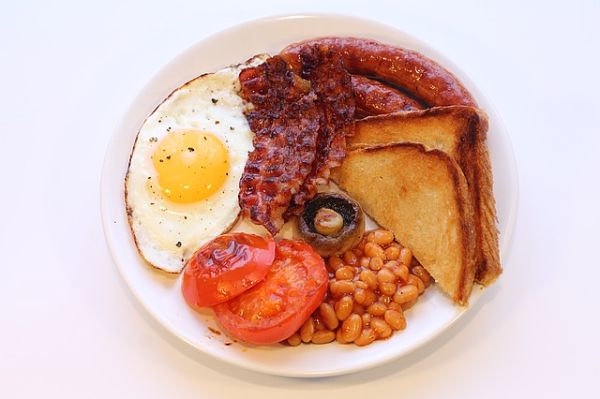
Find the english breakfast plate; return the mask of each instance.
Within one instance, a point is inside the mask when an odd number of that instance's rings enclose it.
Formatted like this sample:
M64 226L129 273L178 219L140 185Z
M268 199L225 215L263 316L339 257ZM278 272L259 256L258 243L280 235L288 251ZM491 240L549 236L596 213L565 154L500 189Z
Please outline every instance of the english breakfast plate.
M494 190L499 225L501 258L506 259L516 215L518 186L515 162L508 134L500 118L489 101L459 68L430 46L397 29L375 22L351 17L327 15L293 15L256 20L230 28L201 41L181 54L164 67L145 87L132 103L116 130L107 150L103 169L101 193L102 218L107 242L116 264L128 286L143 306L156 320L177 337L196 349L223 361L256 371L276 375L302 377L338 375L365 369L403 356L428 342L445 330L469 309L455 305L435 286L427 290L415 306L405 313L409 327L387 339L362 347L333 343L326 345L302 345L295 347L281 345L259 346L246 345L235 341L220 331L210 310L198 312L187 306L181 295L181 276L167 274L150 267L138 253L128 222L124 196L124 182L137 134L146 119L173 90L200 75L242 62L262 53L276 54L287 45L304 39L322 36L352 36L372 39L417 51L435 60L453 72L466 86L489 116L488 144L494 175ZM476 286L469 300L472 306L484 292Z

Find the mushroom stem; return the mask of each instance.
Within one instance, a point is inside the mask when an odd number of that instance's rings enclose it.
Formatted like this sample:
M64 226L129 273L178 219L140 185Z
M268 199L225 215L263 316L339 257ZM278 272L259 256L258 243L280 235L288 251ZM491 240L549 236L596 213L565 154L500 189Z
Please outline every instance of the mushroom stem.
M318 233L325 235L332 235L340 231L343 226L343 219L341 215L337 212L329 208L324 207L319 209L316 214L314 219L314 223L315 229Z

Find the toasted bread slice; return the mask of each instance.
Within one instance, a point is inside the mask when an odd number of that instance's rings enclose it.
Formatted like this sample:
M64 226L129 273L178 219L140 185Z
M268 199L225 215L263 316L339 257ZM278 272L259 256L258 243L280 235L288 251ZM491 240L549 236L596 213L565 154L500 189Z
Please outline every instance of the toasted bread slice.
M476 282L485 285L492 283L502 271L499 258L495 205L493 194L491 167L486 144L487 116L475 108L463 106L434 107L426 110L396 113L366 118L357 122L355 135L348 138L348 145L350 149L376 145L411 142L424 145L426 149L437 149L446 153L458 163L466 177L472 202L475 210L475 217L477 241L477 265Z
M334 169L332 176L339 186L360 203L366 213L382 226L394 232L397 240L411 249L415 257L429 272L443 291L459 304L466 304L472 287L476 269L475 248L475 231L473 227L474 212L465 177L455 160L440 150L427 150L420 144L403 143L350 151L340 167Z

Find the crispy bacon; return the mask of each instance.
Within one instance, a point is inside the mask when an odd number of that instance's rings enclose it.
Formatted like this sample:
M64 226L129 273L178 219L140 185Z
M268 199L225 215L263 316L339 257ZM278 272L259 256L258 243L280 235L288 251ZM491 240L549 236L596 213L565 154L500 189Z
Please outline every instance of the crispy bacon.
M310 84L289 70L286 62L275 55L259 66L243 70L240 74L242 96L254 105L254 109L246 114L251 130L256 134L253 141L254 149L249 155L240 184L239 200L242 213L256 223L265 226L270 233L276 234L284 223L283 214L289 208L293 195L297 193L306 178L311 172L316 153L317 138L319 127L319 112L315 103L316 95L310 88Z
M353 93L351 76L345 69L341 58L339 54L330 50L327 46L315 45L303 49L300 53L301 77L310 81L312 89L316 94L320 120L320 126L317 141L317 153L311 172L304 182L298 193L293 196L292 207L288 213L300 213L305 202L313 198L317 191L317 184L327 184L331 168L338 167L345 156L346 137L354 133L355 102Z
M322 45L304 48L300 56L301 63L300 76L291 71L287 63L277 55L257 67L245 69L240 74L242 96L255 107L245 115L254 134L254 151L250 152L240 184L239 202L243 214L275 235L289 216L300 212L305 202L316 195L318 184L328 182L331 167L339 166L345 155L346 135L353 134L355 109L351 78L344 68L340 56Z

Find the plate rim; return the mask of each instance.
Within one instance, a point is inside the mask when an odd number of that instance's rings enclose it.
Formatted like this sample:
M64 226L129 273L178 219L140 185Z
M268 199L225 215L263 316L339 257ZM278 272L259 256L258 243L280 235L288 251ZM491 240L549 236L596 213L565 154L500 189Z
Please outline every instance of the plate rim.
M178 332L171 322L145 303L140 293L125 271L118 259L116 245L110 232L112 223L109 217L109 199L107 194L110 189L109 161L120 141L119 134L136 105L149 91L152 83L159 78L196 48L221 36L249 28L258 28L262 25L290 19L312 20L317 19L332 20L346 24L353 22L374 26L409 40L431 53L463 81L469 89L475 92L476 98L485 100L487 113L493 115L497 128L504 136L506 147L506 153L510 166L508 172L512 190L509 200L509 210L503 235L505 239L500 241L500 255L505 266L509 257L518 213L519 197L519 184L516 159L510 135L502 118L491 100L481 92L468 75L435 47L412 35L394 26L374 20L341 13L311 13L278 14L244 21L213 33L196 41L159 68L132 99L115 126L105 151L102 168L100 187L100 209L104 235L111 257L126 285L143 309L157 322L171 334L200 353L241 368L271 375L307 378L332 376L352 373L388 363L406 356L429 343L444 333L473 308L483 294L483 289L474 290L471 296L469 306L458 311L454 316L432 333L399 353L392 352L377 359L367 359L359 366L351 368L336 368L325 371L309 372L292 372L285 370L279 370L259 364L251 364L252 360L245 362L223 357L199 347Z

